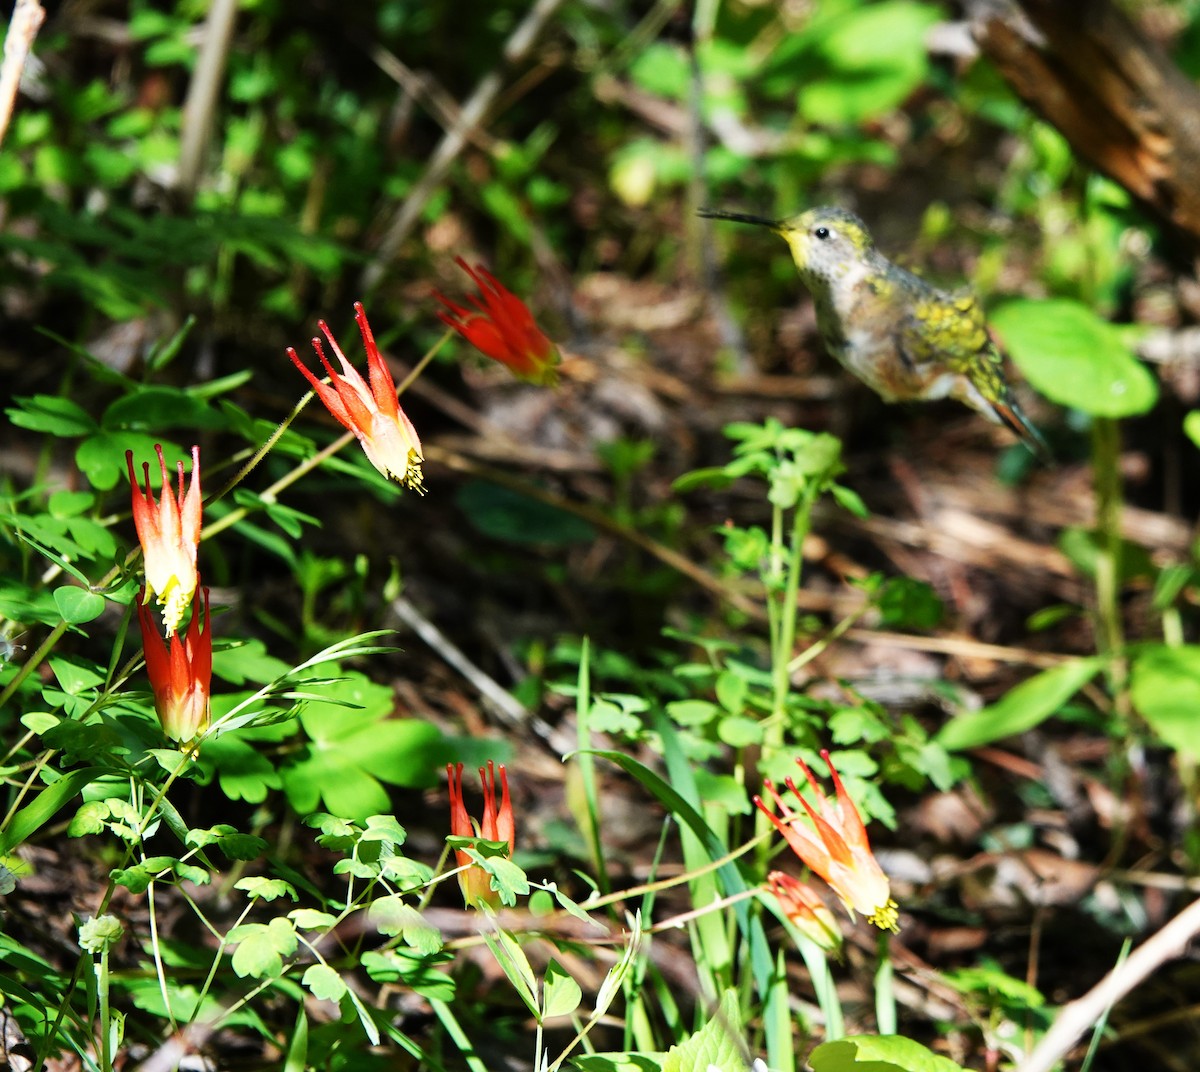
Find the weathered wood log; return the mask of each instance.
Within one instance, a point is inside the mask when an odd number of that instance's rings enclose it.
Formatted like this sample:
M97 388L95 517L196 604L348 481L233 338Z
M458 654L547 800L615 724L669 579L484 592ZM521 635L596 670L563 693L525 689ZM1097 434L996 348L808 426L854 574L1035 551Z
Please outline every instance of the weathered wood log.
M1059 130L1082 158L1124 187L1153 212L1200 245L1200 90L1171 60L1167 53L1108 0L966 0L966 11L976 40L1014 90L1040 115Z

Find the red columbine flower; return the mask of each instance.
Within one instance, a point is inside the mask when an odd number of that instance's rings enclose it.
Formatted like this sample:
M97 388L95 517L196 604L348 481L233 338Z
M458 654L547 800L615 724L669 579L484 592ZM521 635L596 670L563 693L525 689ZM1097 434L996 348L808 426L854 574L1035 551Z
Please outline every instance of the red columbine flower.
M438 292L434 295L449 310L438 313L440 319L463 336L485 355L504 364L520 378L542 385L552 385L556 379L556 367L560 357L558 349L538 327L526 305L508 290L482 265L471 267L461 256L455 262L469 274L480 290L479 297L472 295L467 298L476 309L472 310L457 304Z
M132 451L126 451L127 465L132 486L132 506L134 523L143 554L145 578L145 600L154 596L163 608L164 623L168 637L173 634L193 597L198 581L196 562L201 529L201 497L198 446L192 448L192 480L185 496L183 462L178 462L179 495L172 493L170 476L160 444L155 446L162 474L160 500L156 505L151 488L148 463L143 463L145 490L140 486L134 471Z
M498 806L496 799L496 772L493 762L489 761L486 768L478 768L484 792L484 814L477 830L468 814L463 800L462 783L463 764L447 765L451 811L451 834L460 837L480 837L490 841L506 842L511 855L514 844L515 827L505 768L502 763L499 767L501 798ZM459 873L459 880L466 904L470 906L484 903L494 906L499 902L498 894L492 890L488 873L472 861L466 851L455 849L457 866L467 868Z
M167 737L178 742L189 742L206 730L209 723L209 700L212 664L212 639L207 587L203 590L204 628L200 629L201 592L195 592L191 618L183 641L177 634L165 641L160 637L152 615L143 602L138 607L147 670L155 700L155 707Z
M808 885L780 871L773 871L767 876L768 884L788 919L807 937L827 952L833 952L841 947L842 936L833 914L818 894Z
M770 780L763 783L780 810L780 818L773 813L760 796L754 798L756 804L784 836L793 850L809 868L827 882L852 914L859 911L881 929L897 930L897 904L891 899L889 882L871 851L861 818L830 759L828 752L823 750L821 755L829 769L836 791L836 804L825 796L808 767L800 759L796 760L806 777L817 801L816 809L801 794L790 777L786 783L815 824L815 834L784 802Z
M325 322L320 320L318 325L340 363L343 374L335 372L327 359L320 338L313 337L312 345L333 385L323 384L301 361L292 347L286 352L334 417L357 437L367 457L379 472L418 492L423 492L421 463L423 456L417 433L398 403L394 380L378 349L361 303L355 302L355 316L367 353L370 387L347 360Z

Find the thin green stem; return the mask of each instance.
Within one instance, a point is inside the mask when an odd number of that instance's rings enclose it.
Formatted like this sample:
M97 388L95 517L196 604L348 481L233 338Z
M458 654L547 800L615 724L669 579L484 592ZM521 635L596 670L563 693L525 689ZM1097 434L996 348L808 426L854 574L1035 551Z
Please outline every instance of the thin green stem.
M878 938L878 960L874 979L876 1012L879 1033L885 1035L895 1034L897 1030L897 1012L894 988L894 968L890 953L890 931L881 931Z
M1108 683L1117 711L1126 716L1129 712L1126 694L1127 665L1120 605L1120 567L1123 543L1120 528L1123 500L1119 461L1120 438L1118 424L1113 419L1096 417L1092 427L1092 434L1097 541L1096 574L1096 599L1097 649L1107 660Z
M447 1004L439 999L430 998L430 1005L436 1017L458 1048L461 1056L466 1062L471 1072L489 1072L475 1052L473 1046Z
M98 1014L100 1034L100 1066L103 1072L112 1072L111 1030L109 1000L109 981L108 948L107 943L101 950L97 973L97 990L99 1005Z

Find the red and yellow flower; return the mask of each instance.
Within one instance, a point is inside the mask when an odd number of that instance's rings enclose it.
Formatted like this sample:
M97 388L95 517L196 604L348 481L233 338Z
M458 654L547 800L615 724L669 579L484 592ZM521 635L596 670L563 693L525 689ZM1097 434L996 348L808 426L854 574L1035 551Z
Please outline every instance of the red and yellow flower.
M341 374L334 371L326 357L321 339L313 337L312 345L330 380L326 385L302 363L293 347L286 350L288 355L335 419L357 437L367 457L380 473L415 491L423 492L421 461L423 456L417 433L398 403L394 380L378 348L361 303L355 302L355 316L367 354L369 385L346 358L324 320L317 323L341 365Z
M435 291L435 296L447 309L438 314L441 320L462 335L486 356L504 364L518 377L540 385L552 385L556 379L556 367L560 358L559 350L540 329L526 305L506 288L482 265L470 266L461 256L455 260L479 287L479 295L467 297L474 309L465 308Z
M450 833L458 837L479 837L490 841L506 843L511 856L515 839L515 826L505 767L499 764L500 801L496 796L497 781L495 765L490 760L485 768L478 768L484 792L484 811L482 820L477 828L469 816L463 799L462 784L463 764L448 764L447 769L451 810ZM499 903L499 894L491 888L490 875L470 858L465 850L455 849L457 867L464 868L458 875L465 902L468 906L483 904L495 906Z
M192 615L183 640L175 633L165 641L160 636L152 614L143 600L138 606L146 666L159 718L167 737L178 742L190 742L204 732L209 725L212 660L212 638L207 589L203 589L203 631L200 627L201 593L197 591L193 599Z
M792 849L810 869L828 883L851 913L859 912L881 929L897 930L898 907L890 895L890 884L870 849L864 824L826 751L820 753L829 770L836 790L836 802L827 798L803 760L796 760L807 779L817 803L816 808L802 795L790 777L785 784L797 798L812 821L814 829L802 822L799 814L788 808L770 780L763 783L779 811L778 817L760 797L755 796L755 803L783 835Z
M767 878L768 884L787 918L807 937L825 951L832 952L840 948L842 941L842 936L834 915L822 899L812 887L781 871L772 871Z
M126 451L127 466L132 487L132 508L134 524L142 550L145 576L145 600L155 597L163 609L164 624L168 637L174 633L194 595L198 583L197 554L201 530L201 502L199 448L192 446L192 481L185 495L183 462L178 463L178 495L171 490L171 477L160 445L155 445L162 476L159 502L155 502L151 487L148 463L143 463L144 491L135 475L132 451Z

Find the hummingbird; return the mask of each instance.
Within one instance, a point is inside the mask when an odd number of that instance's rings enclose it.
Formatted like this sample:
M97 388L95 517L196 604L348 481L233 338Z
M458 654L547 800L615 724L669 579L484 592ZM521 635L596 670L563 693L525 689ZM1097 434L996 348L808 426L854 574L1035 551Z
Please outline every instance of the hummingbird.
M702 208L700 216L764 226L786 240L803 283L813 296L818 328L826 348L835 359L888 402L955 398L993 421L1007 426L1037 455L1047 461L1051 455L1043 439L1018 406L1004 376L1004 357L988 328L979 300L969 291L945 291L886 259L877 249L862 219L840 207L817 207L781 220Z

